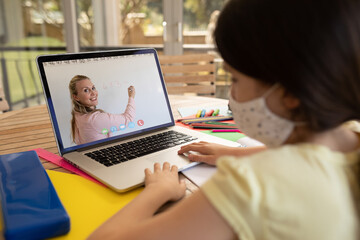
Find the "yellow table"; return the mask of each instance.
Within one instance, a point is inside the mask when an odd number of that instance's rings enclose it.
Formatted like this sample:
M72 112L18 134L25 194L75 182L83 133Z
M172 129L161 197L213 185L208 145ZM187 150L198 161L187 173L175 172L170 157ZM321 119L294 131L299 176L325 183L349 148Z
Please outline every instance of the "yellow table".
M70 172L62 168L43 159L41 159L43 165L45 169L50 170L48 173L61 199L71 218L71 230L69 234L59 237L62 239L82 239L89 235L92 231L115 212L134 198L141 190L140 188L125 194L118 194L104 187L73 174L65 174ZM37 148L42 148L53 153L58 154L58 150L56 144L48 112L45 105L42 105L0 114L0 155L5 154L30 150ZM181 117L176 109L184 107L199 107L212 106L214 107L227 105L228 101L223 99L189 96L170 95L169 98L175 120ZM184 179L186 183L188 195L197 189L197 186L180 174L180 178Z

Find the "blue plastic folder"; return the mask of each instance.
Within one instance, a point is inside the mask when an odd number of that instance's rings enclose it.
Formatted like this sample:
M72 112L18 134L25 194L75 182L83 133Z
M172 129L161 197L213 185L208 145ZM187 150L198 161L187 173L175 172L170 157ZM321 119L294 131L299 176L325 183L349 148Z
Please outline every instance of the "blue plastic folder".
M16 239L41 239L53 237L65 234L70 231L70 219L67 213L59 199L57 194L35 151L22 152L4 155L0 155L0 172L1 178L0 187L1 201L3 220L3 230L5 239L9 240Z

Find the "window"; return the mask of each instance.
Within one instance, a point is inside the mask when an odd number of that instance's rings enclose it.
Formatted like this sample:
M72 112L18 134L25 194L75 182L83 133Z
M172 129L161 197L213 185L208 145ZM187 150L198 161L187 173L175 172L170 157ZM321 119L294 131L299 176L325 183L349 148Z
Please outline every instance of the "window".
M217 15L227 0L214 1L210 0L73 0L0 0L0 85L4 90L11 109L15 109L44 103L41 86L34 59L41 54L65 52L70 49L85 51L120 48L149 47L155 47L160 54L168 54L172 55L213 51L212 35ZM219 81L226 85L230 82L222 70L220 58L218 68ZM68 23L78 27L73 30L68 28ZM76 8L76 15L71 11ZM75 40L73 42L69 41L69 37ZM80 48L74 47L79 43Z
M0 82L5 91L6 97L12 109L15 109L39 104L44 102L41 84L38 75L35 60L36 56L42 54L60 52L65 52L64 30L63 27L64 20L61 7L61 0L0 0L0 48L1 46L0 57L1 64L0 73Z
M227 0L220 0L216 1L208 0L184 0L184 19L183 17L184 25L183 33L184 37L184 44L212 44L212 32L215 26L217 18L220 12L226 1Z
M77 0L77 18L80 40L80 46L84 48L89 47L110 47L136 45L146 46L147 45L162 47L162 35L163 29L162 24L163 20L162 5L162 0L111 0L103 1Z

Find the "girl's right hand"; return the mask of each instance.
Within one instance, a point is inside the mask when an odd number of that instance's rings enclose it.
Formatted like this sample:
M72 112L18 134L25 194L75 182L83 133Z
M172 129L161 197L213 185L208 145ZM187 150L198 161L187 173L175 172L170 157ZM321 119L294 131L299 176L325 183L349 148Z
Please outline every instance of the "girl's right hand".
M178 154L182 154L190 152L196 152L200 154L193 154L191 153L187 156L190 161L202 162L206 163L210 165L216 165L216 161L220 156L227 155L231 155L231 152L235 149L232 147L230 147L218 144L201 141L202 142L198 142L183 146L181 148L178 152Z
M218 158L225 155L232 156L245 156L249 155L265 150L267 146L263 146L247 147L246 148L240 147L231 147L218 144L201 141L202 142L193 143L188 145L182 146L178 153L179 154L189 153L187 157L191 161L199 162L203 162L211 165L215 165ZM197 153L190 153L195 152Z

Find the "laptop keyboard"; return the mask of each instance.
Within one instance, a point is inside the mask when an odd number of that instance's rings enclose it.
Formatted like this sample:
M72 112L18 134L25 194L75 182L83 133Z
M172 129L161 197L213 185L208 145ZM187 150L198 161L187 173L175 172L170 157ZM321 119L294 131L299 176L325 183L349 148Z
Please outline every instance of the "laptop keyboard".
M85 155L104 165L108 167L117 164L131 160L139 157L159 151L169 148L188 142L192 141L197 139L197 138L181 133L172 130L143 138L117 145L113 146L87 153Z

